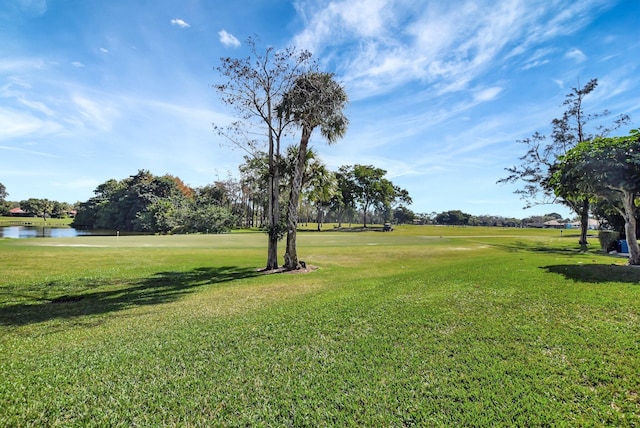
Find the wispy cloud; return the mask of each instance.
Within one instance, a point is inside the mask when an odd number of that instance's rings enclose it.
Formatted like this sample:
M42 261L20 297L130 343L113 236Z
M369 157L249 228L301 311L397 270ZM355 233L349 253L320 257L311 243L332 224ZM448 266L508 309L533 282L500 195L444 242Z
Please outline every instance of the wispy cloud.
M573 49L571 50L565 54L565 58L571 59L576 61L577 62L582 62L586 60L587 58L586 56L581 50L577 49Z
M501 87L491 87L474 92L474 100L478 102L485 102L490 101L496 98L502 92L503 88Z
M116 109L101 102L94 101L80 95L73 96L72 100L76 108L77 115L81 122L86 126L99 129L103 131L109 131L112 127L113 120L119 115Z
M74 61L70 64L74 66L74 67L81 68L85 67L85 66L82 62L76 61Z
M6 146L0 145L0 150L19 152L24 153L29 155L33 155L50 158L60 158L60 157L52 154L43 152L25 149L17 147Z
M172 25L177 26L183 28L189 28L190 26L191 25L181 19L175 18L170 21Z
M219 31L218 33L220 42L225 46L230 47L237 47L241 44L237 38L223 29L223 30Z
M306 28L293 38L293 45L308 49L334 63L356 98L385 93L400 85L417 80L433 84L441 94L468 89L471 83L495 64L523 54L528 48L560 34L570 34L585 26L595 16L588 12L606 7L601 0L588 0L569 6L554 3L544 4L515 0L487 1L466 1L453 3L431 2L407 2L403 0L382 0L370 1L336 0L317 10L312 9L317 3L297 3L298 12L306 21ZM545 65L549 49L541 49L525 62L524 69ZM360 40L357 44L349 42L355 36Z
M14 139L27 136L46 135L58 132L63 128L53 121L41 119L27 112L18 111L2 108L0 110L0 141L4 140L9 141Z
M103 53L109 53L109 50L103 47L101 47L100 50Z

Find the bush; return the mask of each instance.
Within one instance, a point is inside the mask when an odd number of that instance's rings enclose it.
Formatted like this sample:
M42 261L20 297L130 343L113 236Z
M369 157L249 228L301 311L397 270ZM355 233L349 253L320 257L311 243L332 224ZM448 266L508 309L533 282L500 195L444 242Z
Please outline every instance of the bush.
M601 230L598 235L598 239L599 239L602 250L607 252L612 251L617 249L617 242L619 238L619 232L612 230Z

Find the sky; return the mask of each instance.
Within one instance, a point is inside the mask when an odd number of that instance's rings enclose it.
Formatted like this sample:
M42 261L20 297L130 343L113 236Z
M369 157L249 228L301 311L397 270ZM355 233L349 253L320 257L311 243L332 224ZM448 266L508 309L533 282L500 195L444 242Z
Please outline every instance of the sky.
M565 95L595 77L599 87L586 98L583 107L588 114L609 110L611 120L621 114L631 115L631 122L613 135L624 135L640 125L640 0L243 0L238 2L207 0L0 0L0 178L13 202L37 197L73 203L88 200L97 186L110 179L121 180L144 168L156 175L172 174L194 188L238 175L244 152L232 148L213 131L212 123L224 124L234 120L233 111L221 101L213 86L224 81L216 69L222 57L246 58L248 37L258 36L262 47L308 49L324 71L332 72L348 93L349 128L344 138L329 147L316 132L310 142L324 163L334 171L343 165L366 164L387 170L387 178L410 193L416 214L457 210L476 215L497 215L520 218L554 212L571 218L571 211L559 205L545 205L527 209L514 191L520 186L496 184L526 151L521 141L538 131L549 136L551 119L562 116Z

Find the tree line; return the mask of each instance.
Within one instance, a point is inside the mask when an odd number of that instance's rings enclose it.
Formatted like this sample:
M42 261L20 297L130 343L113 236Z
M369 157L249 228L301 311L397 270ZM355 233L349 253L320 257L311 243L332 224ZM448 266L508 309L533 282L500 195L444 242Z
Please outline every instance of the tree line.
M69 203L40 198L31 198L20 201L9 201L5 199L9 194L4 185L0 182L0 215L9 215L12 209L19 208L23 211L19 216L41 217L46 221L47 218L65 218L73 215L75 205Z
M183 183L180 178L169 175L157 176L146 170L141 170L131 176L121 180L110 179L96 188L93 197L79 205L73 226L79 228L158 233L222 233L234 228L266 228L268 203L265 193L268 180L264 167L265 159L248 158L240 168L240 179L230 177L202 187L191 188ZM309 150L304 164L301 195L296 213L303 222L315 222L320 229L325 222L351 223L357 221L364 223L391 221L396 209L412 202L408 193L385 178L386 171L370 165L343 166L336 172L330 172L318 158L313 150ZM281 195L289 194L294 166L285 158L282 166ZM286 227L288 211L283 208L280 214L281 229ZM289 161L297 156L296 150L293 146L289 151ZM288 200L282 195L281 207L288 206Z

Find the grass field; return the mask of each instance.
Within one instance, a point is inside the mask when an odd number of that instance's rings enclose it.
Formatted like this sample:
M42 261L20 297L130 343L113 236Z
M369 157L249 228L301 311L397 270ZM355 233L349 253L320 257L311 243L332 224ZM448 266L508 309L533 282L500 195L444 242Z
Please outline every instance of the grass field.
M626 260L600 254L595 236L590 252L578 252L576 235L546 230L406 226L391 232L306 232L298 234L300 258L319 269L305 274L261 274L257 270L266 264L266 236L258 232L219 235L95 237L0 240L0 426L592 426L640 426L640 269L624 266Z
M21 225L36 226L63 227L69 226L73 220L72 218L48 218L45 220L40 217L26 217L4 216L0 216L0 227L5 226Z

